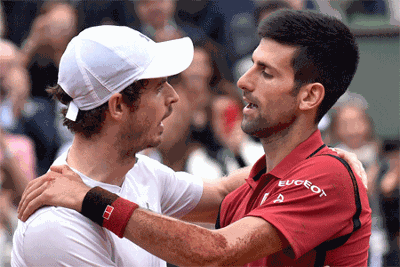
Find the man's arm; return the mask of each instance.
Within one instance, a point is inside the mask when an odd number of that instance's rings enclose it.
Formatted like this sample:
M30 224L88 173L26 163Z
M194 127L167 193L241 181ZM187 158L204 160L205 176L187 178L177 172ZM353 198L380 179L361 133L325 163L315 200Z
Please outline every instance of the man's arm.
M217 230L210 230L180 220L157 214L142 208L138 208L133 213L129 220L124 232L124 236L151 253L171 263L178 265L198 266L241 265L276 252L289 245L286 240L271 224L262 219L254 217L247 217L225 228ZM83 200L90 188L86 186L74 172L66 166L53 168L63 173L50 172L46 175L36 179L30 183L22 198L19 208L19 218L24 221L28 217L26 213L31 213L30 209L45 204L62 205L75 210L81 212Z
M202 222L215 223L219 209L221 203L225 196L240 186L245 183L245 179L248 178L251 168L252 167L246 167L238 170L234 172L230 175L228 177L224 177L218 180L207 180L203 179L203 193L201 198L199 202L195 208L189 213L180 219L192 222Z
M82 196L81 201L90 187L85 186L78 175L73 172L67 165L63 166L52 166L51 171L38 178L31 181L28 185L24 192L18 207L18 218L24 221L36 210L42 206L47 205L61 206L74 209L74 205L81 205L82 201L77 203L76 201L79 194ZM250 166L239 170L230 176L219 181L205 182L204 187L203 194L200 201L196 207L182 219L190 221L205 222L209 222L216 223L210 219L216 218L222 200L227 194L243 184L250 171ZM367 177L361 162L357 158L355 154L339 149L335 149L341 158L347 161L353 169L361 178L365 187L367 187ZM69 177L78 186L69 190L63 190L62 183L69 182L63 179L60 180L61 188L54 184L57 178L63 178L63 173L70 173Z
M153 254L169 262L177 265L192 266L239 266L277 252L288 246L288 242L273 226L263 219L255 217L246 217L224 228L217 230L210 230L188 223L153 213L139 208L135 210L127 225L124 236L136 244Z
M144 209L138 208L133 213L129 220L123 236L151 253L173 264L189 266L199 266L242 265L246 263L276 252L288 246L287 242L272 225L262 219L254 217L247 217L225 228L217 230L210 230L179 220L154 213ZM20 212L29 209L30 205L39 205L34 202L40 200L41 204L47 204L67 206L81 212L83 200L90 188L77 179L76 174L67 167L63 165L63 175L55 172L51 174L32 181L28 195L24 194ZM43 186L50 190L43 191ZM19 218L25 220L25 215ZM25 206L28 202L28 207Z

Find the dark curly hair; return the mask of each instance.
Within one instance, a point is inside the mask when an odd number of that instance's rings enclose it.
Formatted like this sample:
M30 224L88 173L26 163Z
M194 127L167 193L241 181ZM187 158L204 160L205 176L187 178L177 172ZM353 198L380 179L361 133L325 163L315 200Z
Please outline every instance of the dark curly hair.
M76 121L68 120L70 119L65 118L67 112L67 108L63 108L61 112L64 117L63 125L67 127L71 132L83 134L86 138L90 138L99 133L100 133L106 117L106 112L108 109L108 101L100 106L95 108L91 110L79 110L78 117L77 115ZM128 86L121 92L123 100L128 106L132 108L132 111L137 108L140 102L140 97L144 89L148 83L147 79L135 82ZM57 84L56 86L50 87L46 90L52 98L57 100L66 105L68 105L73 99L63 90L61 86Z

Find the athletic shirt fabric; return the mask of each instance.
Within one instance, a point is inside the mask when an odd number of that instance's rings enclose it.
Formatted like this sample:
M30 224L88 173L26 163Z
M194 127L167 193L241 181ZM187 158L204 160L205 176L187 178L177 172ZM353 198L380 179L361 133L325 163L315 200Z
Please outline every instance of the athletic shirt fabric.
M166 262L150 254L125 238L120 239L111 232L101 227L74 210L61 207L44 207L33 214L26 222L18 221L18 226L13 239L12 266L146 266L166 266ZM168 167L143 155L137 155L138 160L134 166L127 174L121 187L95 181L76 171L81 177L85 184L91 187L99 186L154 212L178 218L188 213L199 203L203 189L202 179L183 172L175 172ZM59 165L66 164L67 151L57 159L53 165Z
M221 206L217 227L224 227L247 216L252 216L261 218L273 225L288 241L295 255L288 255L281 251L269 256L247 264L244 266L314 266L317 258L316 247L327 240L332 240L353 232L353 217L356 213L355 192L350 174L346 168L339 160L323 154L337 155L323 144L320 132L318 129L305 141L300 144L271 171L266 173L266 162L265 155L259 159L252 169L247 182L236 190L227 195ZM356 176L361 205L361 213L359 217L362 227L353 233L344 245L332 250L327 251L322 261L324 266L367 266L368 257L369 239L371 232L371 210L369 206L366 190L360 178Z

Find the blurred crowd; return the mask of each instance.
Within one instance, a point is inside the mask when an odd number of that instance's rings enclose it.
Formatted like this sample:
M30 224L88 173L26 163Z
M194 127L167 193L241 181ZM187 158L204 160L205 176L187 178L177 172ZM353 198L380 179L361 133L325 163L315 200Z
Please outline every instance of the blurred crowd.
M58 112L62 106L48 96L45 89L57 83L58 63L69 41L82 30L88 27L104 24L124 25L138 30L157 41L164 41L189 35L195 46L194 60L188 69L169 80L179 94L180 101L174 105L174 112L165 122L164 142L158 147L141 152L160 161L177 171L186 171L196 175L217 179L239 168L253 164L264 152L258 140L244 134L240 127L243 104L240 91L235 83L252 63L251 54L259 40L255 33L258 22L275 10L286 8L295 9L311 9L338 17L351 24L355 14L375 15L390 14L390 24L399 25L398 0L387 1L315 0L250 0L242 1L220 0L165 0L105 1L83 0L57 1L23 0L0 1L0 266L9 266L13 230L16 226L16 208L24 188L30 180L45 173L57 156L68 149L73 136L63 125L63 120ZM399 182L400 177L399 154L400 141L398 136L383 138L376 134L374 124L368 113L368 102L360 95L348 92L323 119L319 126L328 145L339 147L357 154L368 174L370 204L373 211L373 227L370 251L370 266L399 266Z

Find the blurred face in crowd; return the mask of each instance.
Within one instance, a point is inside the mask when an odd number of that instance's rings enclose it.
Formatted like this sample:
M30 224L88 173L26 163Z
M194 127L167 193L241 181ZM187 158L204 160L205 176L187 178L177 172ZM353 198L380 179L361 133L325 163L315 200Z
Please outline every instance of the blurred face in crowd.
M155 79L148 79L149 83L144 88L137 105L123 124L120 131L120 135L116 142L116 146L120 146L121 155L126 155L128 158L134 156L134 153L139 151L145 148L158 146L161 142L164 129L163 120L169 116L172 112L172 104L178 101L179 97L172 86L167 82L167 78L159 78Z
M366 143L371 132L371 126L364 110L357 107L352 106L348 106L340 109L337 115L336 132L340 140L344 143L351 148L355 149L360 147Z
M10 46L7 42L1 41L0 42L0 78L4 78L6 74L13 66L16 62L17 58L16 52L14 48Z
M176 0L140 0L135 4L137 5L136 10L137 14L141 21L152 26L157 29L165 26L167 21L171 19L175 12L176 4Z
M73 37L76 33L77 29L77 16L73 7L69 5L65 4L58 4L54 5L48 15L47 27L46 36L53 47L57 49L64 50L69 42Z
M246 133L261 138L267 138L276 134L281 134L285 130L289 128L296 118L297 102L297 97L292 95L292 92L295 87L294 72L291 62L296 49L291 46L281 44L271 39L263 38L254 52L252 57L253 65L238 81L238 87L243 90L243 95L244 99L248 104L243 110L242 130Z
M201 48L196 47L194 50L194 55L193 60L190 66L184 71L183 70L182 76L186 83L188 87L188 98L190 102L194 105L194 108L203 108L208 102L210 96L209 89L209 84L212 74L212 65L211 61L210 56L207 51Z

